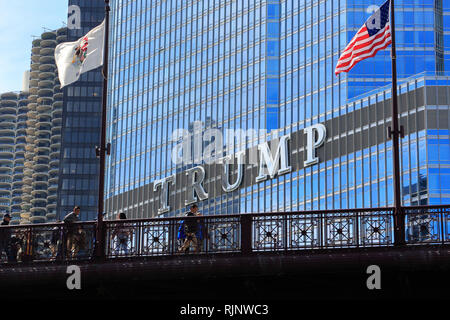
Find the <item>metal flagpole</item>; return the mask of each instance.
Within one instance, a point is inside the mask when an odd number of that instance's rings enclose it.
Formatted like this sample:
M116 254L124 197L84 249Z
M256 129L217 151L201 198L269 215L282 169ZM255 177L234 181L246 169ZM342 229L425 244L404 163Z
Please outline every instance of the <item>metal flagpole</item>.
M97 258L102 259L105 254L104 242L105 234L103 219L104 207L104 194L105 166L106 154L110 155L110 143L106 144L106 125L107 103L108 75L108 60L109 38L109 15L110 11L109 0L105 0L105 24L104 28L105 32L104 39L103 66L103 82L102 105L101 135L100 147L96 147L96 153L100 160L99 180L98 199L98 211L96 237L96 254Z
M397 77L396 51L395 28L394 0L391 0L390 5L390 18L391 38L392 42L391 47L392 69L392 128L388 127L388 136L393 138L393 159L394 175L393 179L394 185L394 205L395 209L394 218L394 245L401 245L405 243L405 229L401 198L400 177L400 166L399 143L400 136L403 136L403 127L399 128L398 113Z

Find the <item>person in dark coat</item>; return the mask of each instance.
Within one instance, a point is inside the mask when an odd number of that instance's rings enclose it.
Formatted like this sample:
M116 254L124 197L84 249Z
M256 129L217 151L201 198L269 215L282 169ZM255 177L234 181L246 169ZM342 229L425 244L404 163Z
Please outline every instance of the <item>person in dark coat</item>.
M178 230L178 239L183 241L183 245L179 248L179 252L183 252L187 253L192 244L196 253L200 252L202 241L208 233L203 223L199 220L191 219L181 221L180 226ZM194 203L189 210L186 215L187 217L200 216L202 215L198 211L198 206Z
M82 230L72 223L80 221L79 216L81 210L79 206L75 206L73 211L65 216L63 220L66 225L66 239L67 252L70 253L70 257L73 258L77 254L80 249L80 243L82 240Z
M8 258L8 261L11 261L11 249L10 245L11 239L11 230L8 228L1 228L0 226L0 260L3 254L3 250L5 252ZM0 225L3 226L8 226L11 220L11 217L8 213L3 216L3 220L1 224Z

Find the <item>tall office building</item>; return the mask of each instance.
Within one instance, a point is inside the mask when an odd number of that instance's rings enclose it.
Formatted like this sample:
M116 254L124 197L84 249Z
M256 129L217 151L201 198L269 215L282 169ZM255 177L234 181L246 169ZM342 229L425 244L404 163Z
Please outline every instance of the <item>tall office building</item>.
M97 216L97 209L99 166L99 161L95 153L95 147L100 143L100 126L103 78L101 74L101 68L82 74L77 82L63 88L64 95L62 112L61 157L58 175L59 177L57 199L57 217L61 219L77 205L81 206L81 220L94 220ZM67 41L73 41L77 40L103 21L105 12L103 0L93 0L89 1L77 0L69 0L69 16Z
M21 217L21 223L40 223L54 221L56 216L56 195L58 180L58 172L61 134L62 98L54 55L54 49L60 43L66 41L66 27L54 31L44 32L40 38L34 40L32 44L31 65L29 83L28 108L26 124L26 143L24 157L24 166L22 190Z
M271 0L198 0L121 1L113 0L111 24L108 136L113 152L108 160L106 178L106 211L111 214L123 211L136 218L165 214L171 216L183 212L187 204L197 200L203 214L214 214L389 206L393 205L392 144L385 131L390 122L390 97L391 65L389 48L360 63L349 74L333 75L339 55L362 24L384 0L325 0L321 1ZM445 76L449 66L450 3L439 0L396 0L396 6L401 122L405 129L401 153L403 204L450 203L449 177L449 78ZM189 129L197 120L206 123L208 118L224 136L227 129L266 129L267 133L248 138L241 144L225 145L224 153L246 150L246 157L253 152L258 153L258 163L244 163L242 180L232 187L223 186L222 165L201 162L179 163L172 161L173 151L179 142L170 139L174 129ZM263 152L266 139L278 152L280 170L271 172L261 163L270 162ZM236 166L231 166L229 180L233 183L240 174Z
M28 110L27 106L28 102L27 97L27 93L19 93L9 92L0 95L0 213L2 216L7 213L11 214L12 220L11 224L18 224L20 220L21 209L24 163L24 156L26 143L27 115Z

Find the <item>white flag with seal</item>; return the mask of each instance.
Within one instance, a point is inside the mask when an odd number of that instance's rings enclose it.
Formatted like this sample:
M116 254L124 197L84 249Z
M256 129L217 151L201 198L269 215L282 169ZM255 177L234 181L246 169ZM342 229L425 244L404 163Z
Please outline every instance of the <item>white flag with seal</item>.
M67 42L59 44L55 49L55 57L61 88L78 80L81 74L94 69L102 65L103 63L104 35L104 26L105 22L104 22L90 31L86 35L75 42Z

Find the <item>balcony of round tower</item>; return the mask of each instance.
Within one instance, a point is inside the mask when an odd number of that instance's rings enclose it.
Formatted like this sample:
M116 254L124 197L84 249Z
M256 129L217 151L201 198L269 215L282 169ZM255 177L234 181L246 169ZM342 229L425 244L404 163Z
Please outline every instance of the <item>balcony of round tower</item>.
M26 143L25 150L32 153L34 152L34 149L35 137L30 135L27 135L26 139ZM27 155L26 156L27 158Z
M4 187L0 187L0 204L5 205L6 205L9 207L10 207L12 195L11 196L11 191L10 186L6 187L7 186L2 186Z
M3 213L9 213L10 209L10 203L9 201L3 202L5 201L0 200L0 212Z
M66 42L67 40L67 35L65 34L58 34L56 40L58 44L59 44L63 42Z
M22 134L18 136L17 136L15 140L15 151L13 151L17 154L19 153L24 155L25 153L27 144L26 139L26 135L22 135Z
M32 206L30 210L31 211L30 222L34 224L45 223L47 222L47 220L46 216L47 212L46 207L36 206ZM38 205L42 205L44 204L40 204Z
M22 189L24 184L24 180L23 179L24 175L22 174L15 174L13 177L12 190L15 191L19 191L20 189L20 193L22 193Z
M30 74L29 88L31 94L32 90L33 92L29 98L29 102L35 102L37 97L37 90L38 82L39 70L35 71L31 71Z
M56 209L57 196L56 189L51 190L53 191L49 191L47 198L47 209L49 206Z
M32 59L30 67L30 79L35 80L37 75L38 75L39 71L39 67L40 65L39 61L34 61L37 59ZM37 57L39 56L34 56ZM31 87L31 82L30 85ZM34 83L33 86L34 88ZM39 50L40 52L40 49Z
M21 206L20 201L19 199L19 204L15 203L16 204L11 204L11 215L15 217L16 217L17 220L19 220L21 216Z
M15 158L14 163L14 168L13 175L14 179L23 179L25 166L24 165L25 162L24 155L21 156L24 158L17 158L21 155L16 154L16 160Z
M56 119L52 120L52 126L53 124L52 131L52 140L51 138L52 145L55 144L60 144L61 140L61 125L57 126L56 125L58 122L54 122L55 120ZM59 119L59 121L60 123L61 119Z
M5 176L12 176L13 171L14 167L14 162L12 157L8 157L3 159L1 157L0 160L0 177Z
M17 132L16 137L19 136L26 136L26 129L28 128L27 123L28 118L27 113L28 111L23 109L19 109L16 121L17 124L16 131Z
M40 57L40 47L38 47L34 48L32 48L31 63L39 63ZM33 50L33 49L34 49L34 53Z
M54 112L57 111L61 111L62 113L63 103L63 93L55 93L53 97L53 107L52 111ZM55 91L55 88L54 89ZM53 116L53 113L52 114Z
M22 101L26 101L24 100L28 99L28 97L29 93L25 91L21 91L23 92L20 92L18 96L19 96L19 100Z
M37 103L30 103L28 106L29 111L27 113L27 117L26 124L27 124L29 128L33 128L37 121L37 113L36 111Z
M53 192L55 193L49 194L47 201L47 215L49 214L56 213L57 201L57 197L56 192Z
M38 104L43 104L47 105L51 107L51 105L53 102L53 85L49 85L49 86L50 87L46 88L39 87L38 92L38 96L39 96L38 100ZM43 80L45 81L41 81L38 83L48 83L51 81L47 80ZM39 98L47 98L49 99L44 100L44 103L42 103L42 99L40 101ZM42 109L38 108L37 111L42 111ZM45 102L49 101L48 102L48 103Z
M50 115L53 102L53 91L50 89L42 89L38 91L37 105L36 110L37 111L39 115L40 113L49 111Z
M30 194L31 196L32 188L33 179L30 177L24 176L22 186L22 190L23 194L22 197L24 197L25 193Z
M31 192L31 197L32 195L33 199L46 199L48 194L47 187L48 189L48 183L38 184L34 182L33 182L32 186L33 188Z
M35 148L34 150L35 156L40 155L44 155L49 156L50 152L50 140L48 139L40 139L38 138L35 143Z
M59 158L54 158L50 160L49 175L49 179L53 178L56 174L56 178L58 176L59 172Z
M45 194L36 194L31 201L31 206L30 210L32 216L45 216L47 212L47 195Z
M3 137L14 137L15 139L16 133L16 116L12 115L4 115L0 114L0 136ZM0 105L0 109L2 108Z
M9 137L14 136L15 138L15 130L17 117L16 112L16 107L11 107L6 105L5 101L1 101L0 106L0 136L7 136Z
M10 124L3 122L4 123L0 123L0 155L4 157L7 153L8 154L13 157L14 151L14 147L16 139L15 136L14 123Z
M33 115L33 111L34 113L36 111L37 103L37 99L38 97L37 92L37 88L30 88L30 93L28 107L28 111L27 116L29 117ZM36 93L35 94L31 94L31 91L36 91Z
M24 207L27 204L31 204L31 201L33 197L31 194L31 190L30 192L25 191L25 188L22 189L23 192L22 195L22 212ZM23 186L25 187L25 185Z
M37 131L46 131L49 133L51 133L52 125L52 119L50 113L51 112L41 112L38 114L37 121L35 127Z
M12 177L0 176L0 190L7 191L11 191L12 185Z
M67 37L67 27L63 27L56 30L56 36L58 40L58 37ZM63 39L63 42L67 40L65 39Z
M24 176L23 171L18 170L14 172L13 179L12 189L14 190L18 190L18 189L22 190L22 187L24 183Z
M11 187L13 180L12 175L3 175L1 176L0 177L0 187L3 188Z
M43 47L47 47L52 46L56 44L56 36L57 36L56 32L52 31L48 31L50 32L45 32L41 34L41 39L40 46Z
M41 53L39 60L40 64L43 65L51 65L55 66L55 59L54 55L50 54L51 55L42 55Z
M40 52L41 58L45 56L50 57L54 57L54 47L48 47L44 48L41 48ZM40 69L41 72L50 72L54 74L55 74L56 70L56 66L53 64L41 64ZM42 66L47 66L42 68L41 69Z
M26 131L28 127L27 124L28 117L26 115L22 114L17 116L16 127L16 137L25 137L26 135Z
M22 197L21 198L22 193L21 190L14 190L13 193L11 203L11 213L17 216L17 218L20 218L21 209Z
M27 168L32 169L34 165L34 160L33 162L34 154L34 145L31 145L31 151L28 151L29 145L27 145L26 148L27 150L25 154L25 163L24 161L25 168Z
M43 155L39 155L37 156L35 155L34 159L33 157L34 162L33 169L34 170L33 175L33 180L35 176L48 175L49 162L50 160L48 156Z
M34 170L32 175L33 181L33 188L38 185L42 185L46 187L48 186L48 177L49 179L48 172L48 162L47 164L43 163L37 164L39 163L35 163L33 170Z
M7 143L4 143L0 142L0 158L5 158L13 160L14 158L14 149L15 149L14 145L6 142Z
M0 96L0 114L11 114L16 115L17 110L18 102L17 94L13 93L5 93L1 95Z
M60 148L57 146L59 145L52 145L50 156L50 163L49 163L51 167L57 167L59 166L60 154Z
M56 135L60 135L61 134L62 122L62 112L60 112L56 111L52 112L52 134Z
M4 155L8 155L12 157L10 158L13 159L13 156L15 144L15 139L14 135L7 134L9 135L1 136L0 137L0 151L1 149L4 154Z
M54 80L52 79L45 79L47 80L42 80L38 81L38 94L39 96L43 96L46 92L45 90L50 90L53 95Z
M39 81L47 81L45 80L51 81L55 81L55 72L50 70L51 71L41 71L39 74ZM53 99L53 96L52 97Z
M56 215L57 217L56 211L56 207L54 208L47 208L47 210L46 221L49 222L47 223L52 222L56 221Z
M50 144L51 140L51 126L42 126L38 129L37 127L35 134L35 138L34 143L37 144L45 142Z
M32 190L31 183L29 184L24 184L22 187L22 201L23 201L22 205L26 204L28 203L29 205L32 198L32 196L31 194Z
M58 168L53 168L53 170L51 171L49 171L48 190L54 192L58 189L58 184L59 176L58 178L59 170Z
M51 141L51 150L50 155L51 161L58 160L59 160L60 154L60 150L61 144L60 135L53 135Z
M20 225L21 224L30 224L31 222L30 218L31 218L30 206L22 204L22 210L20 215L21 219Z
M33 40L32 43L32 52L33 50L33 49L38 48L40 49L40 45L41 39L38 38L38 39Z
M19 109L20 111L24 110L25 112L27 109L27 107L29 103L29 98L28 100L29 93L26 93L26 97L24 93L20 93L19 96L19 105L18 103Z

